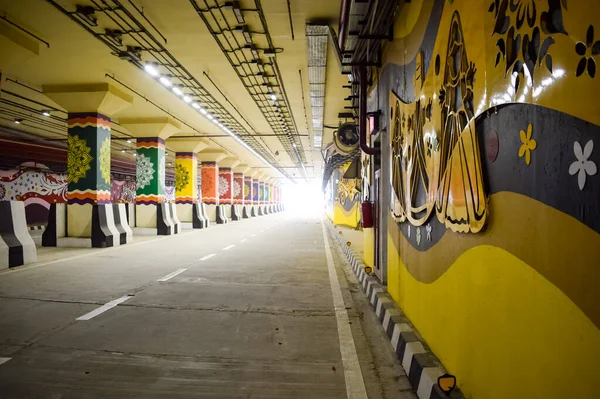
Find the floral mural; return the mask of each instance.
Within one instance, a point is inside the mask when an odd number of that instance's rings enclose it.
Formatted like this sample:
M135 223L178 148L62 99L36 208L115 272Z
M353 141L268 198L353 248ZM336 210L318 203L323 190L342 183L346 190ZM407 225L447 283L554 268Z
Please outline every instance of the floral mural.
M84 139L80 139L78 135L68 135L68 144L69 148L67 162L67 173L69 181L78 182L80 178L85 178L87 172L91 167L91 162L93 158L91 155L91 148L87 145L87 141Z
M143 154L138 154L136 161L136 180L140 188L143 188L150 184L154 177L154 165L150 159Z
M68 176L63 173L53 173L43 164L27 162L12 170L0 170L0 201L24 201L28 224L46 224L50 203L67 203ZM113 175L109 175L111 191L111 202L116 203L136 203L136 179L132 176ZM165 188L165 199L169 201L175 201L175 187L169 183Z

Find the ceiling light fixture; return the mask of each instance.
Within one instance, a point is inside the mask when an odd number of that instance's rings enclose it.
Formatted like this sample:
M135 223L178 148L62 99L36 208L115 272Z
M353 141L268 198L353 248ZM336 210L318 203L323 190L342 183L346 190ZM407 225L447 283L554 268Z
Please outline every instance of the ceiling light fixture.
M203 115L207 115L208 114L206 110L203 108L201 108L200 111Z
M183 95L183 90L182 92L183 85L174 85L172 89L172 90L175 94L179 96Z
M171 79L171 75L162 75L159 80L163 85L167 87L171 87L172 85Z
M190 103L191 102L191 98L189 96L185 95L184 94L183 99L186 103Z
M259 57L258 51L255 45L251 44L248 44L244 46L245 49L249 49L254 59L258 61Z
M120 151L123 153L126 151L123 149Z
M127 46L127 50L119 52L118 57L123 60L126 60L132 62L139 63L142 61L141 56L142 47L132 46Z
M252 39L250 31L247 25L240 25L235 28L235 29L242 32L243 35L247 44L252 44Z
M127 143L132 143L132 141L133 140L129 139L128 138Z
M212 121L214 119L213 116L207 113L206 116L208 119Z
M196 109L200 109L200 105L198 103L194 102L193 103L192 101L191 106Z
M15 118L13 122L16 124L21 124L23 120L24 119L16 118Z
M97 21L97 19L94 14L95 14L95 10L93 6L76 5L76 9L75 13L78 17L89 25L92 26L98 26Z
M276 101L277 99L276 95L275 94L271 94L271 99L272 101Z
M120 30L116 30L106 29L104 36L107 40L117 47L121 47L123 46L122 37L122 33Z
M158 69L158 65L160 65L156 62L146 62L144 66L144 70L152 76L154 77L158 77L160 74Z
M240 7L239 1L229 1L224 3L223 7L229 10L233 10L235 16L238 23L238 24L242 24L245 22L244 19L241 8Z
M47 117L51 116L50 111L46 110L42 110L41 113L42 115Z

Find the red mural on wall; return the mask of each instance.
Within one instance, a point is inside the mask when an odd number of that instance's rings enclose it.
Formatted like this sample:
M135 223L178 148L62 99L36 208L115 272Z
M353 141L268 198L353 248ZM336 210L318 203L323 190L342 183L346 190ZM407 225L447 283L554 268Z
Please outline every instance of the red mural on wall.
M233 203L236 204L244 204L244 177L243 173L234 173L233 178L233 185L232 189Z
M219 188L218 169L218 165L213 162L202 162L201 169L201 178L202 202L210 205L214 204L218 205L219 203L218 186Z
M231 168L219 168L219 187L218 191L219 195L219 202L222 204L231 204L233 201L232 194L233 178L233 174Z

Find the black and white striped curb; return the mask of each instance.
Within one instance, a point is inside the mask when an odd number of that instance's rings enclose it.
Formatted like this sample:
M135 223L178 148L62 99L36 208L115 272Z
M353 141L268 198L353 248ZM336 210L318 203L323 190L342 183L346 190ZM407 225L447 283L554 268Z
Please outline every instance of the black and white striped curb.
M343 234L336 230L332 223L327 223L336 238L347 258L379 320L391 343L414 390L420 399L444 399L448 398L457 399L464 397L458 388L447 394L442 391L437 383L438 377L447 374L438 359L432 354L410 322L388 294L377 278L366 273L364 264L360 258L344 240Z
M37 252L35 244L27 228L24 202L20 201L0 201L0 270L35 262L37 259Z

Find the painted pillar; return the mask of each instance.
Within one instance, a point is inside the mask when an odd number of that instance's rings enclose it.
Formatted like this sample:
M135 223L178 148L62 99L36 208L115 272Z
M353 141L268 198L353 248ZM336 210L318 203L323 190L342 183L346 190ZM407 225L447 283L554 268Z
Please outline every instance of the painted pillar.
M177 215L182 224L182 228L193 228L194 205L200 201L201 195L199 188L199 165L197 153L208 146L210 142L206 139L192 138L181 138L175 137L166 140L166 145L170 150L174 150L176 158L175 173L175 204Z
M258 216L258 213L260 201L259 198L260 194L259 182L258 178L252 178L252 210L251 215L254 216Z
M252 176L244 176L244 189L243 187L244 200L243 217L248 218L254 216L252 211L253 207L253 201L252 199L253 195L253 191Z
M244 173L234 172L233 179L233 203L240 206L244 206Z
M235 210L235 214L238 219L236 220L241 220L242 218L249 217L249 209L246 208L245 195L245 175L250 169L247 164L242 164L238 163L236 167L235 166L233 170L234 174L233 179L233 209Z
M266 205L265 187L265 183L263 180L259 180L259 215L265 215Z
M157 205L165 201L165 140L159 137L141 137L137 139L136 150L136 204L141 207L136 210L143 213L138 215L138 227L156 227L156 219L150 221L152 214L156 218L156 209L151 212L144 212L151 209L145 205Z
M220 162L219 177L220 202L227 217L234 221L240 220L242 215L238 215L238 208L234 202L234 168L241 163L237 158L228 157Z
M191 223L193 220L193 206L198 200L198 160L196 152L176 152L175 183L175 201L179 220L185 223Z
M210 222L215 223L217 222L217 214L221 214L219 194L219 163L228 155L221 151L214 152L210 151L203 151L198 154L199 160L201 160L201 174L202 202L206 205L207 215Z
M175 209L168 206L165 199L165 140L180 129L180 125L171 118L165 117L157 118L121 118L118 123L128 130L136 139L136 210L135 214L137 233L165 235L176 234L174 223L177 219Z
M270 201L270 189L271 183L270 185L269 181L265 181L265 213L268 214L273 213L271 212Z
M202 185L202 202L207 205L207 216L210 222L215 223L216 221L216 216L217 208L219 205L219 171L218 162L203 161L201 165L202 175L201 173Z
M111 140L110 135L111 123L110 118L98 113L68 113L68 148L67 165L68 187L67 196L68 204L105 204L111 202L110 193L110 162Z
M93 247L105 247L113 244L113 234L105 233L107 229L101 230L107 224L114 227L114 214L111 207L106 206L111 203L110 186L111 148L111 124L110 115L120 111L133 103L133 97L106 83L80 85L43 85L44 94L68 111L67 164L68 187L67 192L67 219L66 226L57 226L57 228L66 228L66 237L91 238ZM108 220L100 221L98 216L93 218L95 208L96 215L105 214Z
M222 205L231 205L233 202L232 190L233 182L233 173L232 168L228 167L219 167L219 203Z
M94 204L111 204L110 183L111 140L110 135L111 119L99 113L68 113L68 139L67 172L68 180L67 203L67 229L69 237L92 237L92 210Z

